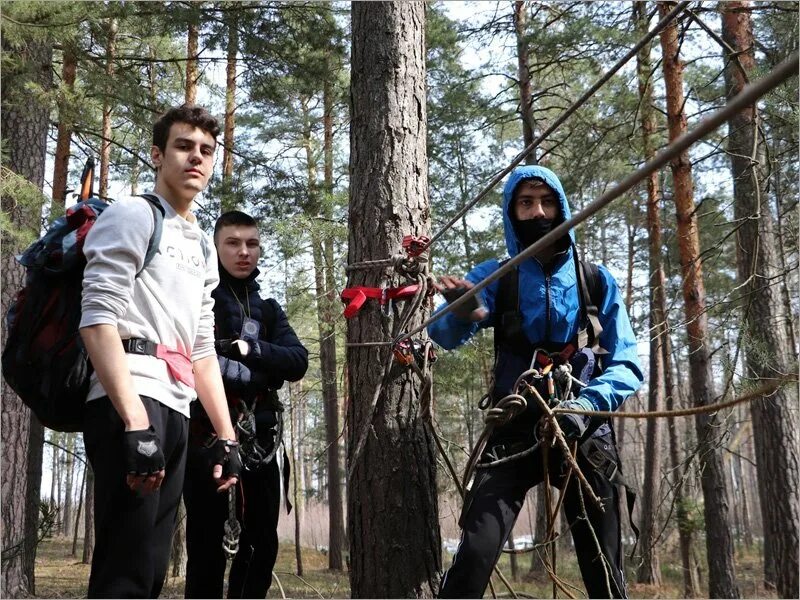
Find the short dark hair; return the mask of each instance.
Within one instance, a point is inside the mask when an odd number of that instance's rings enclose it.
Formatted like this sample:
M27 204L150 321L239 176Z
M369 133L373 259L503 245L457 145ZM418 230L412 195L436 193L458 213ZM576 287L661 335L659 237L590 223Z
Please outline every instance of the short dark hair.
M158 147L161 151L165 152L171 126L175 123L186 123L207 132L216 140L221 130L219 123L205 108L189 104L184 104L177 107L172 107L155 122L153 128L153 145Z
M258 221L251 216L241 211L234 210L223 213L216 221L214 232L214 240L216 241L218 232L224 227L229 226L235 226L258 227Z

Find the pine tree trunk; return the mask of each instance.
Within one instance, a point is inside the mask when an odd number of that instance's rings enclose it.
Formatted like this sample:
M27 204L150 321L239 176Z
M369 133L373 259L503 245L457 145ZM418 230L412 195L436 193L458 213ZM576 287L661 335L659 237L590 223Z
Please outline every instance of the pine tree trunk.
M773 284L777 259L774 246L774 225L760 167L766 163L757 130L756 107L752 105L743 109L729 120L728 149L734 183L734 216L737 222L737 259L739 282L745 294L743 299L744 353L747 378L756 385L761 381L784 377L797 371L797 364L788 364L792 355L788 343L779 285ZM765 571L765 581L776 586L779 596L789 598L799 596L798 555L800 508L797 493L800 482L800 464L797 445L797 385L789 383L772 394L750 404L751 409L765 541L773 559L772 569ZM753 27L747 1L733 1L720 4L723 38L737 55L726 57L725 79L728 97L734 97L746 84L746 78L735 61L749 74L755 71Z
M73 540L71 552L71 556L77 556L78 534L80 521L84 503L84 493L87 483L88 469L84 464L84 469L80 490L78 497L78 505L74 522L73 533Z
M199 29L197 24L192 23L188 25L187 36L187 51L186 74L185 102L189 104L195 104L197 98L198 66L198 47Z
M53 201L63 207L65 202L67 192L72 128L72 120L71 111L66 107L66 102L62 100L59 104L59 116L53 173ZM63 85L67 91L73 91L77 70L77 59L74 46L65 42L63 51L62 78Z
M43 428L2 378L0 389L3 398L0 404L0 477L2 492L0 514L2 518L1 536L4 559L0 576L0 597L21 597L34 592L34 570L39 514ZM48 91L51 85L52 45L43 41L30 41L23 47L12 47L3 35L2 51L16 56L16 64L4 69L1 91L3 108L0 112L0 127L4 140L4 167L29 181L41 190L44 180L49 110L32 99L25 86L32 81ZM13 257L22 250L17 238L2 230L2 283L0 295L4 316L24 280L24 272ZM1 199L3 212L14 230L38 234L43 197L29 205L3 194ZM7 330L2 326L2 342L4 346Z
M171 577L180 577L185 576L186 570L186 560L185 556L186 538L186 509L182 500L179 505L177 516L177 521L172 540L171 555Z
M519 110L522 126L524 147L526 148L534 141L534 128L531 83L529 66L528 43L526 37L527 15L525 1L516 0L514 4L514 20L517 50L517 62L519 95L520 99ZM525 157L525 164L532 165L537 164L536 153L535 149Z
M226 191L231 191L234 161L233 157L236 101L235 97L236 91L236 76L238 47L239 43L238 34L238 24L236 16L236 12L232 12L229 21L227 30L228 34L226 80L226 93L223 148L223 161L222 178ZM225 206L222 210L231 210L233 206Z
M302 477L300 472L302 467L301 452L299 440L299 425L302 419L302 412L300 408L302 401L302 383L291 383L290 388L292 403L292 419L290 440L294 464L292 470L293 490L295 546L296 570L298 576L303 577L303 564L301 544L301 525L303 509L302 491L301 486Z
M339 405L336 381L338 369L336 355L336 335L335 324L338 317L338 307L334 271L334 248L332 235L326 235L323 240L322 251L324 262L324 294L317 297L323 300L323 311L321 315L320 344L320 360L321 364L326 433L328 481L329 525L329 544L328 565L330 569L343 570L342 548L344 539L344 518L342 488L342 477L340 457L341 448L340 444ZM322 207L330 207L333 193L333 92L330 78L326 78L323 91L324 165L324 190L328 196ZM324 208L324 214L328 219L332 216L329 208Z
M65 493L63 506L62 523L62 535L69 536L72 528L73 494L73 488L75 465L75 459L73 454L75 445L75 433L68 433L66 436L66 443L65 447L68 451L65 459L66 463L65 470Z
M649 283L649 333L650 331L648 412L661 411L664 405L664 363L661 348L666 335L665 320L665 276L662 264L662 252L660 210L661 195L659 186L658 173L654 171L647 179L647 211ZM658 493L661 480L661 419L648 419L646 427L646 437L644 457L644 485L642 491L642 503L639 547L641 553L637 579L639 583L661 586L661 577L658 552L655 544L659 517L658 510L659 504ZM651 66L650 53L651 49L649 44L639 51L637 58L638 89L641 102L641 127L645 162L651 160L655 155L654 139L656 124L653 109L653 95L650 77ZM633 1L633 9L638 31L643 34L647 32L646 4ZM629 276L629 297L632 297L632 281ZM630 258L629 268L632 275L634 261Z
M91 564L94 548L94 475L90 464L87 462L86 466L87 472L85 498L84 538L82 560L82 564Z
M102 125L102 135L100 157L99 194L102 198L108 196L108 185L110 162L112 130L111 117L112 108L110 99L106 97L103 102ZM105 74L107 85L113 85L114 69L118 28L117 18L110 19L107 41Z
M684 152L670 162L673 180L682 275L682 285L687 335L692 393L696 406L705 406L715 400L710 365L707 332L707 320L697 217L695 210L691 163L688 152ZM722 458L722 425L717 415L697 414L695 421L698 437L698 452L704 501L707 556L709 571L709 596L717 598L739 598L733 561L734 547L731 531L725 469ZM677 26L674 22L660 32L670 141L674 141L687 130L683 89L683 65L680 58ZM662 17L668 13L674 2L658 2L659 10Z
M351 590L353 597L433 597L437 591L442 564L436 479L436 449L419 409L420 381L408 370L394 365L383 382L383 368L390 356L388 347L349 347L347 357L352 399L348 408L348 468L352 474L348 482L348 530L351 553ZM403 235L429 235L430 221L427 178L426 133L425 3L419 2L352 3L351 115L349 264L390 257L399 250ZM346 325L349 344L388 340L391 334L376 302L370 302ZM379 286L382 273L374 270L351 271L347 285ZM427 311L421 311L410 318L409 329L420 323ZM368 433L361 455L353 456L364 431ZM373 398L377 392L377 402L373 411Z

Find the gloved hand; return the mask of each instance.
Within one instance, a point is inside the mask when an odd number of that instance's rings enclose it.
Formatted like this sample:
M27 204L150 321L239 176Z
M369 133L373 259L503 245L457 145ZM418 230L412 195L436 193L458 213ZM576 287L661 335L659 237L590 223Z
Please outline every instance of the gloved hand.
M213 468L220 464L222 468L219 479L229 479L235 477L240 477L242 469L242 463L239 451L239 443L233 440L221 439L217 438L211 446L211 461Z
M566 441L578 440L584 435L591 417L583 415L564 413L557 415L556 419L564 434ZM559 408L579 410L585 410L588 408L576 400L570 400L560 404Z
M153 475L165 469L165 459L160 446L160 441L152 425L144 430L125 431L123 437L124 457L127 473L139 476Z
M437 290L444 296L448 303L453 303L475 285L466 280L443 275L435 286ZM483 320L488 316L488 312L480 300L480 295L474 295L463 305L453 310L453 315L464 321L478 322Z

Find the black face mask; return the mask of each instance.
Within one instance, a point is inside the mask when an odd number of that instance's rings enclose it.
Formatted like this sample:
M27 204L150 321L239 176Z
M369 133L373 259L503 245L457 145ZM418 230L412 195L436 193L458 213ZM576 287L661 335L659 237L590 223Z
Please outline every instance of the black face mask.
M527 248L552 230L554 219L536 218L538 219L517 220L514 225L518 239L523 248Z

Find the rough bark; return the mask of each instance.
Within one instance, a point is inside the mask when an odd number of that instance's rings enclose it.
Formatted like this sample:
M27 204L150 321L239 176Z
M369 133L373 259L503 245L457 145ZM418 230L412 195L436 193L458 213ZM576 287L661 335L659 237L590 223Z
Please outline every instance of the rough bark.
M290 384L290 389L292 400L292 422L290 440L291 447L293 451L293 460L294 464L292 469L293 491L294 519L295 545L296 572L298 576L303 577L303 564L301 542L301 524L304 505L302 498L302 477L300 473L302 469L302 453L299 442L299 426L302 419L302 382Z
M53 201L63 207L67 193L72 126L72 113L68 106L69 99L61 98L59 105L59 115L53 173ZM66 93L69 94L74 88L77 69L77 59L74 46L69 43L65 43L63 51L62 76L62 84Z
M229 13L228 34L226 79L226 93L223 144L223 167L222 172L223 184L230 188L233 172L234 159L233 155L234 141L235 117L236 102L235 98L236 90L236 77L238 44L239 46L236 12Z
M0 580L0 597L20 597L34 592L34 564L36 549L39 510L43 429L3 379L1 384L0 422L1 432L0 463L2 534L3 559ZM41 190L44 180L49 109L26 89L27 83L35 83L47 92L52 82L52 46L44 42L30 42L24 47L11 48L4 37L1 45L4 52L13 53L18 59L18 64L3 71L2 104L0 127L4 140L4 167L29 181ZM24 273L13 257L21 248L17 237L4 230L2 234L2 315L6 313L23 281ZM5 195L1 198L3 210L15 231L29 231L38 233L42 199L32 202L23 202ZM2 341L5 345L6 330L3 326Z
M187 51L186 74L185 103L195 104L197 96L197 83L199 78L198 69L198 47L199 29L197 24L188 24L187 37Z
M687 467L680 457L680 436L678 430L678 419L670 417L667 421L669 444L670 465L673 475L672 487L673 499L675 506L679 539L679 547L683 572L684 590L684 598L696 598L700 590L697 566L694 557L694 532L690 525L684 485L685 478L687 474ZM665 387L665 409L671 411L677 409L676 400L678 396L678 389L673 376L671 342L668 323L665 323L665 334L660 349L662 357Z
M112 126L111 119L112 107L110 99L106 97L103 103L102 126L102 135L100 155L99 194L102 198L108 196L108 184L111 149ZM114 62L116 54L116 48L118 28L117 18L112 18L109 23L109 27L107 39L105 72L107 85L112 86L114 75Z
M352 398L348 408L348 463L353 474L348 482L348 530L351 553L351 590L353 597L434 597L442 567L436 479L436 449L419 410L420 381L408 370L394 364L383 382L383 373L390 349L383 347L349 347L347 357ZM425 3L419 2L354 3L352 7L351 139L350 152L351 177L349 224L349 263L388 258L398 251L403 235L429 235L430 222L427 175L426 134ZM387 340L391 333L375 302L370 302L347 325L347 341L357 343ZM351 271L347 285L379 286L382 273L375 270ZM352 456L363 431L370 433L359 457ZM422 322L425 311L420 311L408 322L409 329Z
M527 16L526 3L518 0L514 4L514 21L516 38L519 97L520 97L519 111L522 124L524 147L528 147L533 142L534 136L533 105L531 80L529 66L529 50L526 35ZM537 164L536 151L535 149L525 157L525 163L531 165Z
M182 500L178 506L177 521L172 540L171 553L170 562L171 560L171 577L180 577L185 576L186 570L186 560L185 556L186 538L186 509Z
M692 168L688 152L684 151L670 162L673 180L682 281L692 395L696 406L705 406L715 400L709 358L706 307L697 218L693 196ZM734 547L730 524L729 503L721 446L723 428L717 414L697 414L695 421L698 437L698 460L700 464L705 516L707 557L709 572L709 596L716 598L739 598L734 561ZM687 122L684 110L683 77L683 65L680 57L677 25L673 22L660 33L663 58L662 62L666 93L669 140L673 141L687 131ZM658 2L661 17L666 15L675 3L669 2Z
M742 109L729 120L728 150L734 186L734 215L737 222L737 263L739 283L743 292L744 357L747 379L757 385L759 381L780 379L797 372L797 364L789 364L791 357L779 285L775 283L778 261L774 245L774 221L762 183L765 159L758 135L756 107L752 105ZM751 410L765 542L772 557L770 562L765 561L765 582L775 584L780 597L790 598L799 596L798 555L800 507L797 494L800 476L797 444L797 385L790 384L751 404ZM723 37L735 54L726 53L725 78L728 98L736 96L747 83L745 74L755 71L753 28L748 1L733 1L720 4Z
M90 464L87 462L86 466L87 472L85 500L84 541L83 545L82 564L91 564L94 548L94 475Z
M73 506L73 485L76 462L73 454L75 447L75 433L67 433L65 447L67 451L65 454L65 492L63 506L63 511L61 515L62 535L68 536L71 530Z
M654 171L647 177L647 212L649 283L649 330L650 334L648 412L660 411L664 405L664 363L661 349L665 336L665 275L661 259L662 251L660 213L661 195L658 178L658 172ZM637 582L660 586L661 578L658 553L655 543L659 518L658 509L659 504L658 495L661 478L661 419L648 419L647 424L644 457L644 486L642 490L642 502L640 532L640 563L637 575ZM655 155L654 138L656 127L653 105L650 52L652 47L648 44L637 53L637 68L644 161L650 161ZM645 3L633 2L634 17L638 31L645 33L648 28ZM629 296L632 296L632 281L629 276ZM632 274L633 268L632 255L628 266Z
M75 516L73 530L72 534L73 540L71 551L71 556L77 556L78 537L79 527L81 516L84 506L84 496L87 480L88 470L84 464L84 471L81 480L81 484L80 491L78 495L78 504Z
M334 252L332 235L325 235L321 249L324 271L323 289L318 289L318 306L321 310L318 316L320 324L320 357L326 432L329 516L329 544L328 565L330 569L343 570L342 548L344 539L344 519L340 454L339 405L336 380L337 372L335 325L338 314L334 269ZM329 197L323 204L323 216L329 219L332 215L330 208L333 191L333 93L331 80L326 77L323 90L323 113L324 191Z

